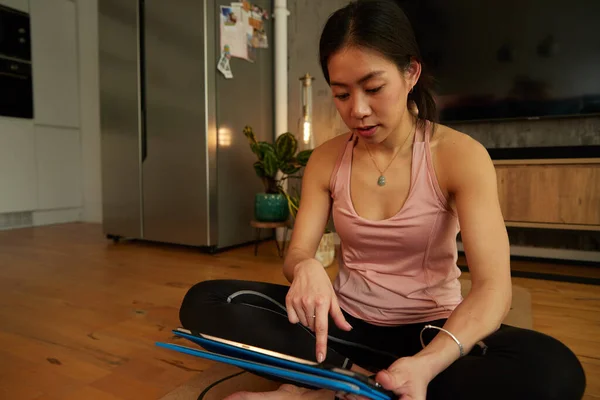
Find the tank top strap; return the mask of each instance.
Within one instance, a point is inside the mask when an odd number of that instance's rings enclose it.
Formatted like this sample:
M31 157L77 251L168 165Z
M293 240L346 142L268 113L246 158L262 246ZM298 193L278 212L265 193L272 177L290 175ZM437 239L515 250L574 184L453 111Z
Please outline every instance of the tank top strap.
M423 132L423 136L424 140L422 140L426 143L429 143L432 133L432 124L429 120L425 120L424 122L424 126L422 130Z
M430 144L430 139L432 135L433 129L433 123L430 121L425 121L425 125L422 130L424 135L424 154L426 161L426 167L432 183L433 185L434 191L441 205L452 213L453 213L449 206L448 201L442 191L438 181L436 172L433 161Z
M417 121L417 125L414 140L413 138L414 143L427 143L429 142L428 131L429 125L427 120L425 121Z

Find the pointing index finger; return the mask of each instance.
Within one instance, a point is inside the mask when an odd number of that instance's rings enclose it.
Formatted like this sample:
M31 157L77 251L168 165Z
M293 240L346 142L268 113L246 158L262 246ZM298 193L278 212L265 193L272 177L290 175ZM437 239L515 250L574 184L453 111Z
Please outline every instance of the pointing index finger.
M326 356L327 348L328 321L329 307L329 302L321 302L321 304L317 304L316 309L315 327L316 341L316 352L317 360L319 363L323 362Z

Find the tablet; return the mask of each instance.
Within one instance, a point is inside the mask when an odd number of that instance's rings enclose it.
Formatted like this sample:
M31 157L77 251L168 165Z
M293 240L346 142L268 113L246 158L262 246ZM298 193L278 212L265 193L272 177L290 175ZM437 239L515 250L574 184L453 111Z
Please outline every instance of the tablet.
M234 352L233 357L239 354L252 356L254 352L263 355L272 357L278 360L285 360L306 365L315 366L320 365L316 361L312 361L292 356L278 352L234 341L210 335L203 333L182 328L178 328L172 331L174 334L185 338L192 341L201 346L205 347L215 347L219 350L230 350ZM243 352L237 352L238 349L247 350Z
M232 365L247 370L259 373L282 378L290 381L307 385L314 387L355 394L374 400L391 400L391 397L380 391L365 386L360 384L349 382L345 380L327 377L257 362L196 349L180 345L157 342L158 346L195 356Z
M380 384L367 376L353 371L308 360L299 358L262 348L245 344L206 334L181 328L172 331L176 335L185 338L212 352L232 357L275 366L296 371L320 376L326 378L330 378L343 381L357 385L366 391L374 391L384 396L383 399L390 399L396 397L393 393L382 388Z

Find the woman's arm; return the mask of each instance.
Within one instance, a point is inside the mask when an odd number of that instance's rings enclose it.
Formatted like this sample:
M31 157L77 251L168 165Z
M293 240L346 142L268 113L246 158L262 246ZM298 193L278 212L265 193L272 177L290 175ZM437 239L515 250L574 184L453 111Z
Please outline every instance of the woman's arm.
M329 182L338 155L347 135L330 140L316 149L310 157L303 179L300 205L295 222L290 246L284 263L283 272L291 285L286 298L286 308L290 323L302 323L316 333L316 360L321 363L326 357L327 353L328 318L330 314L337 327L348 331L352 328L345 319L337 301L333 286L322 264L314 257L327 223L331 206L331 199L329 189Z
M347 135L343 137L337 137L316 148L312 153L303 175L300 205L295 221L290 244L284 261L283 272L290 284L293 280L295 268L301 265L305 261L314 259L320 240L323 235L329 216L331 205L331 199L329 189L329 181L335 165L336 158L343 140Z
M495 168L486 150L482 145L466 135L450 130L447 136L441 139L436 150L436 161L440 177L455 203L461 229L461 235L472 281L472 289L460 305L456 308L443 327L453 334L463 345L466 355L476 343L497 330L510 309L512 295L511 289L509 242L499 203ZM459 357L459 348L452 338L444 332L439 332L435 339L415 356L429 366L431 379L450 365Z

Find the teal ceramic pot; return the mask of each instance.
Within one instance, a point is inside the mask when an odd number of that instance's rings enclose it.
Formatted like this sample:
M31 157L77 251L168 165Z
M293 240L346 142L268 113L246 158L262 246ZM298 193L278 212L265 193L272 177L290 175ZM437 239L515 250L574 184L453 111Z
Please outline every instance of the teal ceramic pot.
M289 217L289 210L286 197L282 194L277 194L257 193L255 197L255 217L257 221L264 222L281 222L286 221Z

